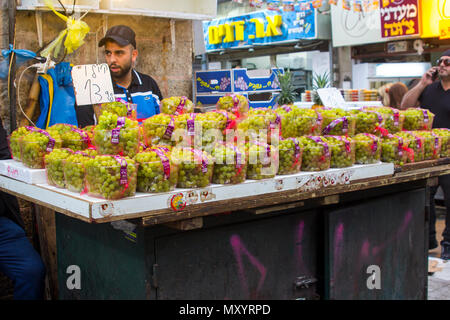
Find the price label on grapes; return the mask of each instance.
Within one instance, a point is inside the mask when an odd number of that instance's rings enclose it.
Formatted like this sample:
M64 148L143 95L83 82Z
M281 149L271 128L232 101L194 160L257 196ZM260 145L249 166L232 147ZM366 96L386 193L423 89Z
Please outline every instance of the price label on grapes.
M328 108L345 108L345 101L342 95L338 89L336 88L322 88L317 90L317 92L324 106Z
M80 65L72 67L72 76L76 101L77 105L82 106L80 105L98 104L115 101L112 81L108 65L106 63L102 64Z

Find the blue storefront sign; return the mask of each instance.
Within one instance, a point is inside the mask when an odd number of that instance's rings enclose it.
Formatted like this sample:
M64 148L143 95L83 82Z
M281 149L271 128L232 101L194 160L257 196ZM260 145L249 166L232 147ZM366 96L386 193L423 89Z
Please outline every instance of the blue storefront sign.
M234 17L218 19L203 22L203 28L206 51L210 52L225 49L236 49L259 45L267 45L285 42L292 42L301 39L315 39L317 35L316 24L316 13L315 9L311 7L310 9L288 12L267 10Z

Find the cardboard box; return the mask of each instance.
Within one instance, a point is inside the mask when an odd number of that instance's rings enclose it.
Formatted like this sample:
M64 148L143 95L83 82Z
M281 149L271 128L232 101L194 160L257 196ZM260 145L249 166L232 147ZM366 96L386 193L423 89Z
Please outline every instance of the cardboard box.
M276 69L278 68L255 70L248 70L244 68L238 69L233 69L233 91L236 93L245 92L268 91L281 90L279 84L277 77L277 73L284 73L284 70L282 68Z
M9 159L11 160L0 160L0 174L23 182L31 184L43 184L47 183L46 169L32 169L27 167L22 163L15 160Z

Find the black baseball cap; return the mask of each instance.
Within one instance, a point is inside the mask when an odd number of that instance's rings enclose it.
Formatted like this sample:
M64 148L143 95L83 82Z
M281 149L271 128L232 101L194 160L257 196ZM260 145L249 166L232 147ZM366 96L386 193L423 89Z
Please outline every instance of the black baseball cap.
M129 44L133 45L134 48L136 48L135 32L129 27L124 25L116 25L118 26L114 26L107 30L105 37L100 40L98 45L100 47L104 46L107 40L112 40L116 42L121 46L125 46Z

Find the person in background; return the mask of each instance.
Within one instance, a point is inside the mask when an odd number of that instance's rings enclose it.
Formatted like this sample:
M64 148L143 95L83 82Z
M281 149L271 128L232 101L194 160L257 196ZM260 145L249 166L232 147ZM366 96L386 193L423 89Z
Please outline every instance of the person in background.
M134 31L126 25L117 25L108 29L104 37L99 42L99 47L105 47L105 57L110 70L115 97L129 103L137 104L137 119L144 119L154 115L160 113L159 106L160 102L163 98L157 83L151 76L136 71L133 67L137 61L138 53ZM77 106L77 120L81 128L95 124L94 110L91 104L86 106Z
M389 83L382 86L378 89L378 94L379 98L383 105L384 106L389 106L390 104L389 98L389 94L388 94L390 86L392 86L392 83Z
M21 217L19 205L16 197L4 192L0 192L0 272L5 275L13 281L14 289L13 296L15 300L40 300L44 298L45 280L45 267L40 256L33 247L26 235L24 228L24 224ZM7 143L6 133L0 118L0 160L11 159L11 155Z
M433 128L450 128L450 50L446 50L437 61L437 65L429 69L422 77L416 86L409 90L403 98L401 105L402 109L414 107L419 107L429 109L435 116L433 124ZM446 209L445 227L442 235L443 239L441 242L441 259L450 260L450 175L439 176L439 184L443 190ZM436 238L436 226L435 195L438 189L438 186L430 188L430 207L429 250L433 249L438 246Z
M401 109L401 104L403 97L406 93L408 90L407 86L403 83L401 82L397 82L393 84L392 85L388 90L388 92L390 107L398 109Z

